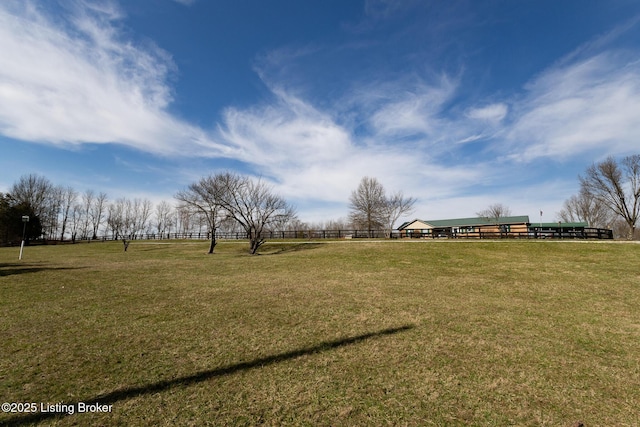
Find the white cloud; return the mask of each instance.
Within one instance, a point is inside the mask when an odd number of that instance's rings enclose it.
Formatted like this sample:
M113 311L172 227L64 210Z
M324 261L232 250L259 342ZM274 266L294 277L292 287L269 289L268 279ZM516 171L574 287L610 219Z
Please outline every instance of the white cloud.
M378 106L371 116L370 124L376 134L383 136L406 136L418 134L429 135L434 135L442 125L442 119L440 115L444 104L449 101L455 92L457 85L445 76L441 78L437 85L430 85L420 81L416 83L403 82L387 85L383 85L367 97L371 99L378 98L374 105Z
M318 102L303 98L306 75L293 67L297 58L321 51L321 47L283 48L264 55L264 68L256 70L273 95L273 100L247 108L230 107L224 110L217 129L209 132L169 114L173 91L167 83L175 67L168 53L148 42L143 46L124 36L118 22L123 13L112 3L82 2L63 22L26 2L8 1L0 3L0 133L12 138L67 146L88 143L118 143L151 153L230 158L250 166L247 170L266 176L285 197L322 207L324 218L345 216L348 197L363 175L375 176L390 190L400 190L419 199L416 216L427 218L468 216L496 201L510 204L515 214L537 212L543 202L522 182L516 191L500 193L484 188L510 179L507 173L497 175L496 168L517 175L513 160L562 159L592 151L614 155L638 149L640 98L640 62L634 56L606 52L578 61L574 53L532 80L521 96L499 101L473 100L469 106L461 102L460 81L445 75L430 79L413 76L384 81L378 74L374 80L357 75L340 99L324 99ZM396 12L393 2L375 2L380 17ZM507 153L500 164L494 161L496 152ZM567 193L553 193L559 204ZM175 0L189 5L189 0Z
M495 123L502 121L507 114L508 108L506 104L502 103L494 103L481 107L473 108L466 112L467 117L474 119L486 121L490 122Z
M333 218L345 215L344 207L350 194L363 176L376 176L389 191L403 190L406 194L425 199L443 196L467 187L478 180L485 166L443 165L431 160L429 153L405 144L388 144L381 133L358 135L352 129L339 124L331 114L321 111L300 99L277 88L272 90L277 100L269 104L244 110L230 108L225 112L224 123L220 128L220 136L240 154L239 159L252 165L260 172L276 183L277 190L288 198L342 205ZM387 105L377 102L378 112L387 109Z
M640 110L640 63L637 58L611 53L603 53L566 66L549 69L527 87L528 93L522 102L518 105L513 124L508 128L506 139L513 146L512 158L527 161L541 157L566 158L591 151L615 155L637 151L639 146L640 124L638 117Z
M102 4L81 2L72 11L68 22L57 21L29 3L15 2L3 2L0 6L0 133L12 138L60 145L90 143L120 143L149 152L165 154L202 152L212 154L222 154L228 152L226 148L214 143L205 132L170 115L165 109L171 101L171 91L165 82L173 66L168 54L157 47L147 46L142 50L129 40L122 39L113 23L122 16L118 8L109 3Z

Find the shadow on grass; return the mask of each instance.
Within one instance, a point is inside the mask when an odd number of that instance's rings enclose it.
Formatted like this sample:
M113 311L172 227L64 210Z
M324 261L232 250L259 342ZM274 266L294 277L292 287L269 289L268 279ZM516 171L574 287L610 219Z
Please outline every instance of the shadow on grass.
M324 245L321 243L303 242L303 243L279 244L277 248L274 247L275 250L271 252L266 252L262 255L275 255L284 253L295 252L314 249Z
M42 266L35 264L22 264L4 263L0 263L0 277L13 275L20 274L35 273L43 271L71 270L79 269L82 267L52 267Z
M79 401L89 405L109 405L124 400L143 395L161 392L176 387L183 387L202 382L217 377L235 374L237 372L271 365L304 356L318 353L358 343L367 340L395 334L413 329L415 325L405 325L400 327L386 329L378 331L332 341L326 341L314 346L236 364L225 367L200 372L190 375L162 381L142 386L126 388L75 402L65 402L65 405L73 405L76 414ZM20 425L38 422L54 418L61 418L72 414L66 412L60 413L40 412L8 419L4 422L0 421L0 425Z

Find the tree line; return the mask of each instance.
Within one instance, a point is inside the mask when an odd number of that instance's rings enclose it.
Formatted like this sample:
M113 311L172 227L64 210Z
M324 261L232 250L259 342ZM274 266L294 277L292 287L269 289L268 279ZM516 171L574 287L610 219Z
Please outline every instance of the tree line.
M637 228L640 217L640 153L617 160L611 156L600 162L593 164L587 168L584 174L579 176L580 188L579 192L565 201L562 209L559 214L559 219L565 222L583 221L588 223L590 227L613 229L615 235L625 236L629 239L637 238Z
M640 238L637 228L640 217L640 155L631 155L618 160L611 156L600 162L594 163L586 169L584 174L578 176L580 186L578 194L573 195L564 202L561 210L557 215L557 220L565 223L578 222L586 222L589 227L613 230L614 236L625 237L629 239ZM501 218L511 215L510 208L498 202L475 214L495 224L500 224Z
M162 201L155 205L148 199L121 197L110 201L107 194L89 189L81 193L73 188L55 185L45 177L35 174L21 176L5 195L0 192L0 244L15 243L22 239L23 227L22 216L30 216L24 233L27 240L39 239L65 241L94 240L101 236L107 236L111 239L133 239L143 234L156 234L167 237L171 233L198 233L211 231L209 211L196 208L195 204L185 203L196 200L180 198L187 192L179 192L176 196L178 203ZM262 218L262 222L252 221L255 211L264 213L264 209L279 208L265 183L236 175L228 174L228 184L234 183L234 201L249 210L232 209L228 199L225 212L244 222L222 221L214 227L213 231L236 232L249 221L246 231L253 236L252 249L254 253L261 244L260 238L256 239L256 229L259 234L267 224L275 226L273 220L278 219L280 226L284 220L282 212L272 213ZM290 207L285 217L294 218L293 211Z
M64 241L91 240L106 236L115 239L124 238L131 239L142 234L157 233L164 236L172 232L183 233L203 230L204 226L202 219L188 211L164 200L154 206L147 198L130 198L122 197L110 200L107 194L89 189L81 193L72 187L55 185L45 177L35 174L21 176L5 194L0 193L0 243L6 244L18 241L22 238L23 225L20 218L24 215L31 217L26 229L25 238Z
M293 207L283 198L274 193L269 186L261 180L257 180L229 172L224 172L205 177L193 183L175 195L181 207L188 209L206 219L210 239L209 253L213 253L216 243L216 230L230 223L237 225L243 230L249 241L251 254L255 254L258 249L265 241L265 233L272 230L284 230L288 228L309 229L309 226L299 221ZM389 238L393 227L400 216L411 212L415 201L413 197L405 197L400 191L389 195L377 178L364 177L356 190L350 194L350 225L357 229L368 230L370 237L376 230L383 230Z
M7 194L0 193L0 244L20 242L24 230L26 239L65 240L91 240L106 236L112 239L133 239L143 234L157 234L161 237L173 233L208 233L211 238L209 253L214 251L217 233L244 233L249 241L250 253L255 253L263 243L266 232L294 230L367 230L370 235L382 231L389 237L398 218L412 213L417 199L404 196L401 191L389 193L376 178L364 176L349 198L349 213L347 218L312 224L299 221L292 205L275 193L265 181L229 172L223 172L204 177L174 195L174 201L162 201L154 205L149 199L122 197L110 200L107 194L89 189L81 193L69 186L54 185L45 177L35 174L23 175L12 186ZM634 238L640 215L640 154L617 159L610 157L587 168L585 174L579 176L580 192L566 200L557 217L565 222L585 221L591 227L613 229L616 234ZM490 209L477 214L490 218L508 215L510 210L505 205L494 205L500 212L494 212ZM30 216L26 228L21 216Z
M351 229L366 230L371 234L383 230L388 237L398 217L412 212L415 198L403 196L402 192L388 193L376 178L364 177L349 198L349 218L315 223L306 223L299 220L292 205L275 193L265 181L229 172L223 172L204 177L176 193L172 203L164 200L154 205L149 199L121 197L111 200L106 193L90 189L80 192L69 186L55 185L44 176L32 174L22 176L12 186L7 194L0 193L0 244L17 243L22 239L23 224L20 218L25 215L31 217L26 229L26 238L63 241L94 240L104 236L110 239L133 239L142 235L157 235L161 238L170 234L207 233L210 238L209 253L213 253L216 243L216 236L222 233L243 233L249 241L249 250L253 255L264 242L266 233L274 231L304 231L324 229L345 230Z

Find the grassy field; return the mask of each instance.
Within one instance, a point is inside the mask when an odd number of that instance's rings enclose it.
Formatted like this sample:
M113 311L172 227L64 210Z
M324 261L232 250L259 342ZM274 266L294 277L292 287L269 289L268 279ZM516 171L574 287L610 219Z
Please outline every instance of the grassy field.
M213 255L206 255L207 242L132 243L126 254L119 243L26 247L23 261L18 261L18 248L0 248L0 399L4 402L37 403L36 413L0 413L0 424L91 425L410 425L571 426L580 420L587 426L640 426L640 245L619 243L515 241L493 242L445 241L395 242L298 242L265 244L259 257L246 255L248 243L221 242ZM78 403L111 405L111 413L77 413ZM41 405L62 403L75 409L75 414L42 412Z

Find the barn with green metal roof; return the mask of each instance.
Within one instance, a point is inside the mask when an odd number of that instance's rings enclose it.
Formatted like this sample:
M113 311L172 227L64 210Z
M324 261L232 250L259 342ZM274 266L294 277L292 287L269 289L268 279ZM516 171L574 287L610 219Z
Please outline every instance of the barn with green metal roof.
M416 219L404 223L398 229L401 237L449 237L461 235L468 235L472 237L477 234L484 233L526 233L529 231L529 216L510 216L498 218L485 218L481 217L448 219L438 220L424 220Z

